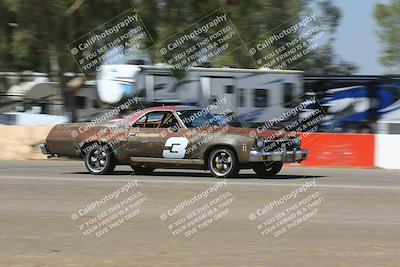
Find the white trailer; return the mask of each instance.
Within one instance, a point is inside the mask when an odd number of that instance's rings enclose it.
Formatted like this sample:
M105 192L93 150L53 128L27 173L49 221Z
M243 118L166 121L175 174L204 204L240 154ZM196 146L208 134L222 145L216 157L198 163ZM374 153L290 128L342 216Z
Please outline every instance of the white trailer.
M170 68L163 66L125 65L105 65L98 74L97 83L99 96L102 101L108 103L117 103L126 98L137 96L145 103L172 103L193 104L205 106L218 98L225 97L227 101L227 106L222 108L228 108L239 115L243 121L264 122L288 109L287 104L297 99L303 95L303 71L281 71L265 69L210 68L195 68L181 76L173 75Z

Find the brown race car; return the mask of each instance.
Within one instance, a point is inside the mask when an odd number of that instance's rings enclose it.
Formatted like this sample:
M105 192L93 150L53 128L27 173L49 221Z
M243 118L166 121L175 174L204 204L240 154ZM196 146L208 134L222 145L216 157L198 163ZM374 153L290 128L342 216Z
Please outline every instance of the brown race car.
M165 106L143 109L124 118L98 122L61 124L54 126L48 135L45 143L40 146L43 153L49 157L83 158L88 171L93 174L105 174L113 171L116 165L130 165L136 174L143 174L150 173L156 168L180 168L210 170L215 177L233 177L242 169L252 169L261 177L275 175L281 170L283 163L294 162L301 162L307 158L309 151L301 149L301 141L297 134L277 135L277 131L257 131L253 129L227 126L234 113L217 116L197 107L183 106Z

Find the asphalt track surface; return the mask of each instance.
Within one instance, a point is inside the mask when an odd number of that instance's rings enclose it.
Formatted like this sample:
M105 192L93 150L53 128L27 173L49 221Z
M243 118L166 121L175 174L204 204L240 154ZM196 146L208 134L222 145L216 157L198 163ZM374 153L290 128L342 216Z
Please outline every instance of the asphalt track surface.
M250 171L241 172L238 178L228 180L222 192L228 192L234 199L225 215L190 236L173 235L168 226L172 219L167 223L159 219L161 215L179 203L221 182L206 172L186 170L160 170L151 175L133 175L129 167L118 167L115 173L105 176L94 176L87 173L81 162L49 160L45 161L0 161L0 266L247 266L400 266L400 172L383 170L316 168L289 167L284 169L277 178L259 179ZM100 237L84 235L70 216L79 209L124 185L130 181L137 181L138 187L145 195L146 199L140 207L139 214ZM319 205L317 213L277 237L270 233L264 237L257 228L263 217L254 221L249 219L249 215L275 200L315 180L315 185L284 204L295 203L312 192L324 197ZM278 207L269 214L273 214L278 211Z

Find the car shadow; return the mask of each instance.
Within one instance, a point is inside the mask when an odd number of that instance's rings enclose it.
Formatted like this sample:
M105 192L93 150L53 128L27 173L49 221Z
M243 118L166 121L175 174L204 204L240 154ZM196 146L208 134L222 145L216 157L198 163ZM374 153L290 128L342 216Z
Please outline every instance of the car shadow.
M235 177L229 179L235 180L246 179L265 179L278 180L301 179L315 179L327 177L328 176L312 175L278 175L266 177L260 177L255 174L239 174ZM200 172L186 172L164 171L155 171L151 174L138 174L142 177L151 176L158 176L162 177L164 176L187 177L212 178L214 177L208 172L198 173ZM101 175L101 177L108 177L118 175L135 175L133 171L113 171L112 173L105 175ZM89 175L93 175L88 172L69 172L64 174L70 174Z
M274 180L274 179L278 180L291 179L314 179L323 178L327 176L313 175L279 175L263 177L260 177L255 174L243 174L245 175L240 174L236 177L232 178L229 179L269 179Z
M286 179L300 179L319 178L323 178L327 176L309 175L278 175L266 177L260 177L255 174L241 174L239 173L236 177L230 178L229 179L239 180L240 179L279 179L277 180ZM169 171L163 172L159 172L155 171L152 175L157 176L170 176L185 177L189 176L190 177L198 177L211 178L215 178L211 175L212 174L207 172L201 173L196 173L186 172L188 173Z

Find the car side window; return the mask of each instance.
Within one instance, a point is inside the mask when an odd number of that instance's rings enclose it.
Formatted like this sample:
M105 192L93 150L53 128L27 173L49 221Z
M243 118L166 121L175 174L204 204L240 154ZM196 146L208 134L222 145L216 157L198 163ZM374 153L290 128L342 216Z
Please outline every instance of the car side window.
M162 122L166 113L164 112L152 112L148 114L147 113L147 118L146 122L145 122L143 127L146 128L158 128Z
M159 111L155 111L155 112L148 113L144 115L133 124L140 128L166 128L174 126L178 124L178 122L172 112Z
M176 129L179 128L179 124L178 121L172 112L170 112L166 114L164 119L159 128L165 128L176 127Z
M157 123L161 122L165 115L165 113L161 112L152 112L154 113L149 113L147 119L146 123Z
M141 128L143 128L147 119L147 115L148 114L144 115L137 120L134 124L134 126Z
M136 121L136 123L144 123L147 119L147 115L143 115L141 118Z

